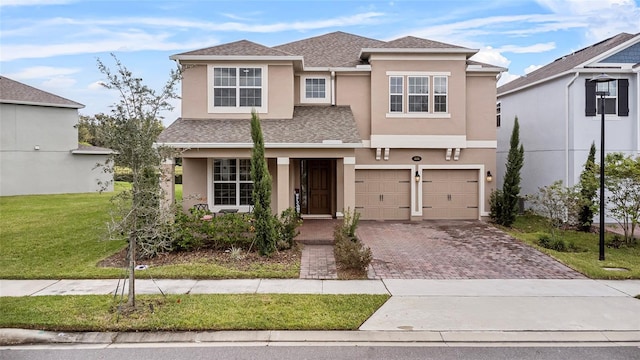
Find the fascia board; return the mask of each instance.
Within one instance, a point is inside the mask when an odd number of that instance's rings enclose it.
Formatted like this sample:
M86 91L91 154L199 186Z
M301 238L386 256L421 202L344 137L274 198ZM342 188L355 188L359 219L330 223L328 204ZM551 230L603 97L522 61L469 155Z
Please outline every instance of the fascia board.
M290 148L314 148L318 149L329 148L327 149L336 148L362 148L364 144L360 143L286 143L264 143L265 148L277 149ZM155 143L154 146L166 146L176 148L191 148L214 149L245 148L253 148L254 144L252 143Z

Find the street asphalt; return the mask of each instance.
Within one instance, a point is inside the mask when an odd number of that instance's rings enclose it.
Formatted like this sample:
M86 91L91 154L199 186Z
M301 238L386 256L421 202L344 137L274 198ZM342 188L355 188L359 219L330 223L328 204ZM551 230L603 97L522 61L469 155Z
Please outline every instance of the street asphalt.
M392 297L363 324L358 331L285 331L114 333L61 333L16 329L0 329L0 345L35 343L226 342L281 343L317 342L382 343L418 342L431 343L579 343L640 345L640 299L635 298L640 292L640 280L540 279L428 280L423 279L349 280L256 279L234 280L163 280L136 280L136 291L141 294L159 293L180 294L255 294L270 293L325 294L388 294ZM0 280L0 297L23 296L113 294L122 283L115 279L101 280Z

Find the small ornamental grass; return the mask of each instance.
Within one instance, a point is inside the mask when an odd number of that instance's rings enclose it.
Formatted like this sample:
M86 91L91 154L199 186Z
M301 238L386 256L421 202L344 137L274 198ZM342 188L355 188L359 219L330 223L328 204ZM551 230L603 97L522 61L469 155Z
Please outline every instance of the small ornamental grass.
M337 263L340 270L352 271L357 273L366 278L367 269L372 260L372 251L367 247L356 237L355 233L360 215L359 213L347 210L344 215L344 219L342 223L337 225L334 231L334 255Z

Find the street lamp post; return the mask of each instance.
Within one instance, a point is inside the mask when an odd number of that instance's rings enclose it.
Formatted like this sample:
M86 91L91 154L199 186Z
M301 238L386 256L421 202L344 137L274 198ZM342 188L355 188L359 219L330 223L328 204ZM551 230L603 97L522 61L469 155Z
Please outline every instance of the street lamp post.
M604 189L605 183L605 109L605 96L609 95L609 91L598 91L598 83L606 83L608 88L608 83L615 80L615 79L603 73L591 79L591 81L596 83L596 95L600 97L601 125L601 136L600 159L600 199L599 203L600 207L599 222L599 261L605 261L605 240L604 242L605 234L605 193Z

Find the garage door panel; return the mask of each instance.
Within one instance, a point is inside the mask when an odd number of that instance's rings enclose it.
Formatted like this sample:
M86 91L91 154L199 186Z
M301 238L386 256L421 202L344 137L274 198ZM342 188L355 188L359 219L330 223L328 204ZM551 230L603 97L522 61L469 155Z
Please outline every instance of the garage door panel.
M410 218L410 190L411 186L410 179L410 172L407 170L369 170L361 169L356 171L356 209L361 215L361 219L366 220L406 220Z
M424 170L423 173L423 214L423 219L478 219L478 170L460 169L434 170Z

